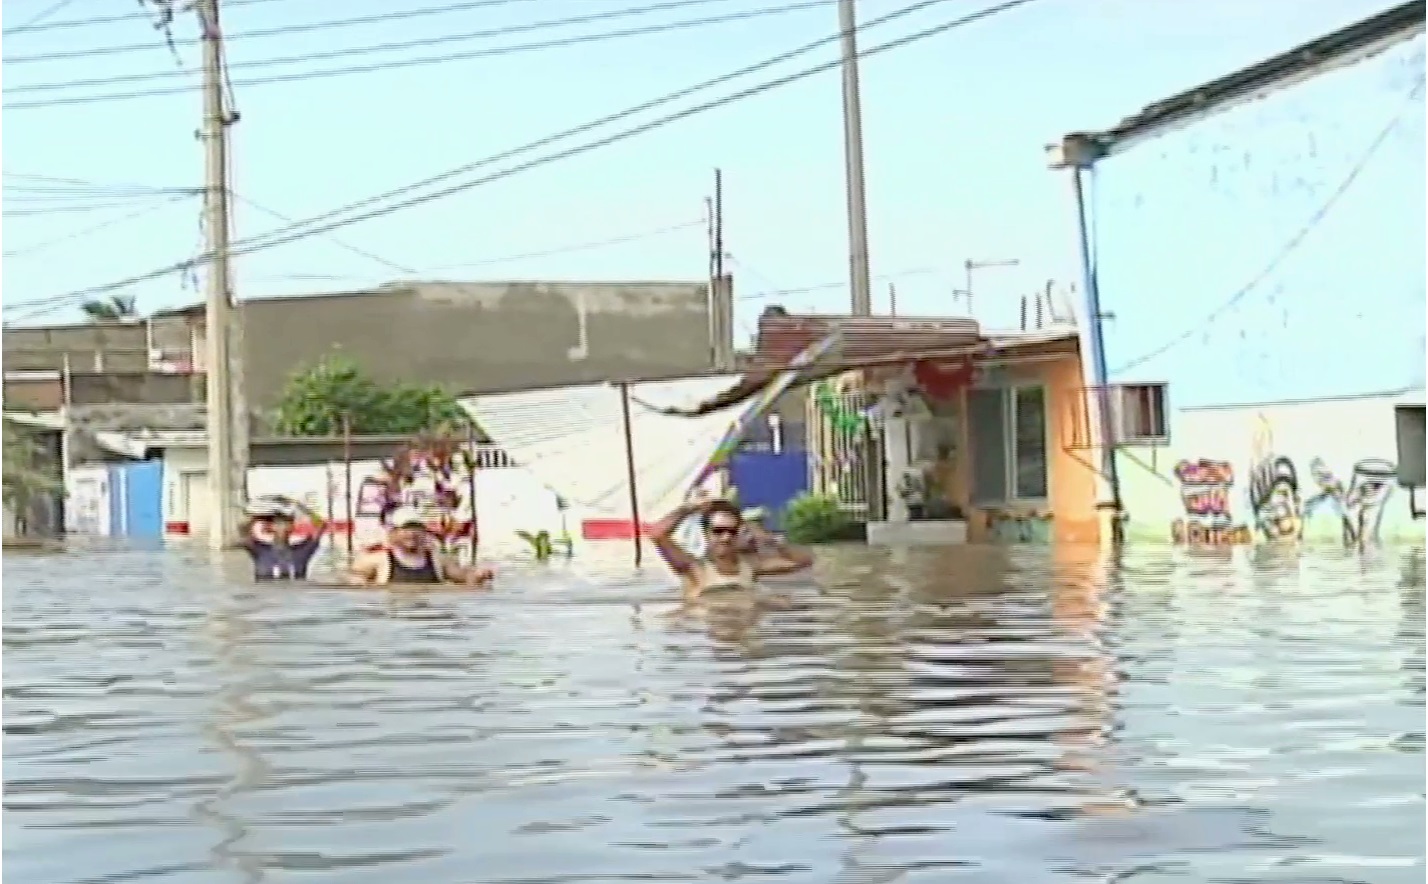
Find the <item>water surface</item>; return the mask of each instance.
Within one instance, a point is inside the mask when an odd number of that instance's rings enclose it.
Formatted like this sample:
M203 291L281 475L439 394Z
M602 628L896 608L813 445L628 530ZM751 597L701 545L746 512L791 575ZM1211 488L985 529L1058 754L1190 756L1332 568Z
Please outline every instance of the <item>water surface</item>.
M1422 551L1320 552L1274 558L1198 558L1167 549L1130 553L1116 566L1079 549L987 548L905 552L846 548L826 552L814 580L789 585L796 608L755 617L670 618L670 583L653 571L633 579L615 566L510 570L492 595L406 595L245 585L235 564L218 565L197 552L120 550L4 558L4 873L17 884L300 882L304 884L585 884L704 881L870 884L885 882L1271 882L1395 884L1424 881L1424 584Z

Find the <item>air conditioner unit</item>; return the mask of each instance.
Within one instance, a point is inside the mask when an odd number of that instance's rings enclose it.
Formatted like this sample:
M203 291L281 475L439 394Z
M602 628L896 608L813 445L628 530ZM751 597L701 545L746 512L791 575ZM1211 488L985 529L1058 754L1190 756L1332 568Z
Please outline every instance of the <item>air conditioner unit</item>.
M1110 410L1112 445L1164 445L1169 443L1170 436L1167 403L1167 385L1160 383L1114 385L1108 388L1106 399Z

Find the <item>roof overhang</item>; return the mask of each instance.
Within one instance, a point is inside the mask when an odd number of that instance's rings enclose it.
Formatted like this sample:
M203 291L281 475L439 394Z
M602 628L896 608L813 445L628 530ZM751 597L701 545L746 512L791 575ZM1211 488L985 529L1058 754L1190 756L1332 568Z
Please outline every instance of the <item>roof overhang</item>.
M1413 0L1305 43L1253 65L1151 104L1106 131L1070 133L1048 148L1052 168L1085 167L1173 129L1183 127L1242 103L1253 101L1334 69L1358 63L1425 32L1426 0Z

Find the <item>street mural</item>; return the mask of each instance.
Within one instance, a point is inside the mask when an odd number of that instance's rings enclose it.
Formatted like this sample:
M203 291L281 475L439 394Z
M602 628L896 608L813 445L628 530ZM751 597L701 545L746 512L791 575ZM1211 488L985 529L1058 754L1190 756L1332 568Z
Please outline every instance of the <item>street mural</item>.
M1395 461L1371 456L1352 463L1344 473L1337 472L1323 457L1311 457L1303 470L1293 458L1276 449L1267 421L1261 418L1241 487L1236 482L1241 478L1229 460L1207 457L1180 459L1171 472L1178 489L1181 514L1171 523L1171 538L1176 543L1196 548L1300 541L1312 530L1331 520L1343 544L1353 548L1380 542L1385 513L1397 485Z

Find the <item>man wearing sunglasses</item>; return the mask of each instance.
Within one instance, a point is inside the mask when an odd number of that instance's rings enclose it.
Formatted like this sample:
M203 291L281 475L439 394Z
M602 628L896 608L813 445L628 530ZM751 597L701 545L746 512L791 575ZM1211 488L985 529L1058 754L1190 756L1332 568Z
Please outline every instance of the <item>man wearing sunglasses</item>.
M736 589L753 590L759 577L796 573L812 566L813 560L809 551L789 545L755 525L746 523L739 508L728 500L697 500L683 505L658 522L652 530L652 540L670 568L680 577L687 601L693 601L711 590ZM698 514L705 539L705 555L694 557L675 540L674 535L686 518Z

